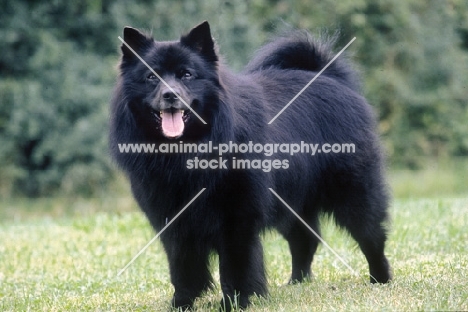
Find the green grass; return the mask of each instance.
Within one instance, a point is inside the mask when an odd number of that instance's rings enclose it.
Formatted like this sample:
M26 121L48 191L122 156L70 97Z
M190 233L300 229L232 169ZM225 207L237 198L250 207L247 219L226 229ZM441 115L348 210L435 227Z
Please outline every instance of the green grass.
M394 169L389 172L389 179L392 186L393 195L397 198L425 198L458 197L467 195L468 160L465 156L464 158L437 161L426 160L424 169L417 170L401 169Z
M0 311L166 311L173 291L169 279L167 262L160 242L155 242L120 278L115 275L154 235L143 215L139 212L130 198L103 200L75 200L70 203L65 199L3 202L0 206L3 217L0 227ZM331 222L324 220L323 238L360 273L359 277L354 276L324 247L319 247L313 266L315 276L312 282L291 286L285 285L290 273L290 258L286 242L273 232L265 235L264 242L270 293L268 298L254 298L250 311L367 311L384 310L388 311L429 310L468 310L468 230L468 199L406 199L395 201L392 207L393 225L386 252L393 267L395 280L387 285L370 285L367 281L367 264L355 243L345 234L337 230ZM220 293L219 287L201 298L196 304L200 311L216 311ZM217 271L214 260L213 270ZM119 212L112 212L109 207Z

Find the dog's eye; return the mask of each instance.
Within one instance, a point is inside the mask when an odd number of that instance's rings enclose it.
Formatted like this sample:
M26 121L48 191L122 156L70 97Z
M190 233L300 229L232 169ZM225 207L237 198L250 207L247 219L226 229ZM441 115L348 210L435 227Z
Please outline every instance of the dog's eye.
M157 76L155 74L151 73L147 76L147 78L145 79L149 80L153 80L157 79Z
M182 70L180 74L181 79L188 80L192 78L193 78L193 76L191 72L187 70Z

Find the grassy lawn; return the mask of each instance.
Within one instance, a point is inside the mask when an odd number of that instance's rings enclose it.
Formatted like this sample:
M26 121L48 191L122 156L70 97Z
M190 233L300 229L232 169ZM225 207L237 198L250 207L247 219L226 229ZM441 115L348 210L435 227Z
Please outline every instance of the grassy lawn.
M154 235L143 215L139 212L132 199L127 197L102 200L45 199L33 201L12 200L0 203L0 311L166 311L173 291L169 278L167 261L160 243L156 241L120 278L115 275ZM313 266L315 277L312 282L291 286L285 285L290 273L290 258L286 242L274 232L265 235L264 242L270 292L268 299L254 298L250 311L349 311L468 310L468 198L396 199L391 208L393 220L392 230L386 251L394 269L394 281L388 285L370 285L367 281L367 263L354 242L326 219L323 225L323 237L361 276L355 277L324 247L319 248ZM219 287L196 302L199 311L217 311L220 292ZM217 270L215 260L212 269Z

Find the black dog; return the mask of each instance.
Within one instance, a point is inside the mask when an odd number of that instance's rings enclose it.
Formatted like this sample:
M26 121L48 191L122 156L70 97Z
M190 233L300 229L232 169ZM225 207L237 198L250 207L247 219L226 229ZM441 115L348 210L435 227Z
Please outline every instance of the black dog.
M219 253L221 285L224 297L222 302L229 311L233 301L240 307L247 307L251 294L266 295L267 289L260 232L269 227L275 227L288 241L292 257L291 282L299 282L311 276L311 263L319 241L268 189L273 189L317 232L320 213L332 214L338 225L346 229L358 243L369 264L371 282L387 283L391 278L390 268L384 253L388 200L378 137L375 133L375 118L370 107L360 94L356 75L341 56L273 122L268 123L333 57L330 42L320 42L304 32L293 32L264 46L241 74L231 73L219 59L208 25L205 21L175 42L158 42L132 28L124 28L124 41L147 62L157 75L145 66L126 45L122 45L120 72L111 107L110 147L114 158L130 179L133 194L154 228L159 231L203 188L207 189L160 235L169 260L171 280L176 290L171 304L175 307L191 307L195 298L213 284L208 264L209 253ZM152 143L161 148L168 144L178 145L184 143L223 145L233 149L219 157L218 150L208 154L203 150L173 153L124 153L120 148L122 143ZM302 145L312 142L323 148L312 157L309 151L294 153L284 148L289 144ZM330 147L338 147L353 143L355 150L344 153L330 152ZM251 147L265 148L264 152L254 152ZM266 154L267 146L277 150ZM241 151L241 144L251 149Z

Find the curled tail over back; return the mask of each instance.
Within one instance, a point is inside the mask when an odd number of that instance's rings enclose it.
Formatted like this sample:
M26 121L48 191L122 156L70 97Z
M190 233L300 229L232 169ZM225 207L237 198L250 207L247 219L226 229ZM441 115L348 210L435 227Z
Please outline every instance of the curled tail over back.
M269 69L281 69L302 70L318 72L324 68L334 57L333 47L336 40L336 36L321 38L315 38L306 32L300 31L295 31L278 38L268 43L260 49L246 67L246 72L252 72ZM343 53L332 63L327 68L322 74L337 81L358 92L360 91L360 84L357 73L354 71Z

